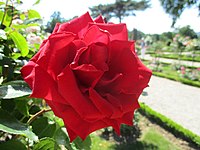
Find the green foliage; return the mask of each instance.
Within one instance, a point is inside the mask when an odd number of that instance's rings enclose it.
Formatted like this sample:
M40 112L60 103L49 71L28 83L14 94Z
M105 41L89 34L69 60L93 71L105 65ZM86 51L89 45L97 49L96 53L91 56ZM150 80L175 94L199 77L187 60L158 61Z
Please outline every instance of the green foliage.
M17 140L9 140L9 141L2 143L0 143L0 149L5 150L27 150L26 146L21 142Z
M181 66L182 65L177 64L173 64L165 63L161 62L163 63L159 63L162 65L162 70L161 72L155 71L153 71L153 75L165 78L176 81L189 85L193 86L200 87L200 82L198 81L193 81L193 80L181 77L178 71L176 70L180 70ZM144 65L145 64L151 69L150 64L151 66L150 61L143 60ZM186 68L190 70L194 70L199 71L196 69L199 69L195 67L183 66Z
M28 10L28 19L30 19L41 18L40 14L36 11L34 10Z
M138 40L142 39L143 36L144 38L145 34L144 33L136 29L133 29L133 31L131 33L129 32L130 37L129 38L133 40Z
M200 54L199 56L195 56L194 59L192 55L186 55L182 54L181 56L180 54L180 60L192 61L196 62L200 62ZM162 58L177 59L179 58L179 55L175 53L170 53L172 54L158 54L158 57ZM155 56L155 54L151 54L151 56Z
M153 72L153 76L154 75L165 78L177 81L181 82L185 84L190 85L197 87L200 87L200 82L198 81L193 81L188 79L182 78L178 76L166 74L167 73L157 72Z
M28 55L29 51L28 49L28 45L25 38L18 32L14 31L10 31L12 32L8 33L11 38L16 45L16 46L21 52L21 56L26 57L24 56Z
M114 150L115 145L114 141L109 141L100 137L100 136L95 133L91 134L91 142L92 140L91 150Z
M192 28L188 25L183 27L179 29L178 28L178 33L182 36L187 37L187 36L191 38L192 39L193 39L198 37L194 30L192 29L190 29Z
M31 91L27 84L24 81L20 80L15 80L17 81L12 81L5 84L1 86L0 87L0 91L1 91L0 95L0 99L9 99L21 97L26 96L31 94Z
M152 119L158 123L162 126L171 131L173 134L195 144L196 144L196 146L200 147L200 137L192 132L184 128L180 125L176 123L170 119L159 113L153 110L149 107L143 103L140 103L140 107L139 112L143 114Z
M80 140L82 139L80 138L79 137L75 139L74 143L77 149L90 150L91 148L91 139L89 135L84 141Z
M142 136L142 140L143 140L148 144L157 145L154 147L157 147L157 149L167 150L168 149L179 150L177 146L167 139L154 128L149 128L147 132Z
M149 0L133 1L135 0L116 0L114 4L109 4L103 5L101 4L97 6L92 6L94 7L89 8L92 12L91 16L96 17L101 14L102 15L106 18L107 22L110 18L114 17L118 18L120 23L124 17L132 15L135 15L134 11L141 10L145 10L145 9L150 7Z
M66 133L66 128L62 127L61 127L57 129L54 135L54 138L56 142L60 145L64 145L68 150L73 150L72 146L70 144L69 138L67 132Z
M33 150L61 150L61 149L54 139L50 138L44 138L42 139L38 142L38 143L34 145Z
M37 119L32 122L33 132L37 134L39 138L49 137L53 137L54 134L56 129L56 123L49 123L48 118L46 117L41 117Z
M2 109L0 109L0 130L4 131L5 132L13 134L17 134L25 136L32 140L36 141L38 139L36 135L31 131L30 127L25 124L23 124L17 120L6 111Z
M198 0L183 0L185 1L181 0L160 0L161 4L165 10L167 14L168 12L169 16L170 14L173 20L172 26L175 26L173 25L177 22L176 21L181 15L185 8L195 6L199 9L199 13L200 11L200 1Z
M50 18L51 18L49 22L47 24L45 30L47 32L52 33L54 28L57 22L58 23L62 23L66 21L65 19L61 17L61 13L58 11L57 11L53 13Z

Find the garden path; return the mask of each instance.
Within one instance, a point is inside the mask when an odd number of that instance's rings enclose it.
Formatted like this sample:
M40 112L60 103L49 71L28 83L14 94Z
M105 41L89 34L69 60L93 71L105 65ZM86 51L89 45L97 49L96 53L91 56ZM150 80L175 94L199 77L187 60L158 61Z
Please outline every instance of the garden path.
M181 60L181 64L184 65L189 66L200 67L200 62L185 61ZM175 63L178 63L179 60L174 59L160 58L159 59L160 61L166 63L173 63L171 64ZM146 54L144 58L146 60L151 60L154 58L152 57L148 54Z
M153 75L150 81L149 85L150 86L146 88L141 96L140 97L138 101L143 102L154 110L169 118L182 126L187 129L198 135L200 135L200 88L195 87L187 85L174 81L167 79L154 76Z

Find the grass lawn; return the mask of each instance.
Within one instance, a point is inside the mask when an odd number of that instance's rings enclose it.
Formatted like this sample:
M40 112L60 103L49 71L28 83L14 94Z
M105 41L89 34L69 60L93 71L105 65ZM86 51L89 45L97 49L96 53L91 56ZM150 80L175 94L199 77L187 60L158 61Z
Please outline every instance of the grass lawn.
M155 148L161 150L178 150L179 148L170 141L167 139L154 128L149 128L148 131L146 131L143 135L141 139L141 141L143 141L149 144L149 145L153 145L154 147Z
M115 146L114 140L113 142L111 141L106 140L102 138L98 135L96 133L92 133L94 134L91 134L92 145L91 150L113 150L114 149L113 146Z
M162 129L159 126L152 123L145 117L141 115L140 117L139 126L139 127L141 131L141 135L136 142L128 143L119 143L112 138L111 138L108 140L105 139L100 136L100 131L98 131L92 134L91 136L92 142L92 146L91 150L185 150L185 147L181 147L183 146L179 145L180 141L177 142L177 140L174 136L169 133L164 131L163 133Z

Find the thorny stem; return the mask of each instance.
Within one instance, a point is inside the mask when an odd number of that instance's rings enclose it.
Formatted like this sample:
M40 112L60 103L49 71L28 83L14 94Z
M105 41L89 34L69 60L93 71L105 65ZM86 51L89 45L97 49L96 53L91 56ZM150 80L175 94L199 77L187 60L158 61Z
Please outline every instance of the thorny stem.
M36 118L37 117L43 114L43 113L51 111L51 109L43 109L41 110L32 116L30 118L27 122L27 124L31 124L33 120L34 121Z

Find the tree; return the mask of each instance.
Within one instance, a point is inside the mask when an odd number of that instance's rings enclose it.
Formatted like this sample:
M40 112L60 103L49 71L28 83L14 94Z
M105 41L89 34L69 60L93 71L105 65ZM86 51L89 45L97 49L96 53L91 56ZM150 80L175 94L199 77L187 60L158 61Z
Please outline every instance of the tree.
M178 33L183 36L185 37L188 36L193 39L198 37L194 30L190 28L189 24L188 26L185 26L179 29L178 28Z
M51 33L52 33L54 28L56 24L57 23L61 23L67 21L65 19L61 17L61 13L58 11L57 11L53 13L50 18L52 19L47 23L45 31Z
M142 32L134 28L132 32L130 32L128 33L132 36L130 38L136 41L137 40L138 40L145 36L146 35Z
M145 10L145 9L150 7L149 0L134 1L132 0L116 0L114 4L109 4L103 5L101 4L97 6L92 6L94 7L89 8L92 12L91 16L96 17L101 14L102 15L106 18L107 22L110 18L114 17L118 18L120 23L122 23L121 22L123 18L124 17L132 15L135 15L134 11L141 10Z
M173 19L172 26L173 27L176 22L176 21L181 15L185 8L190 8L188 7L196 6L199 10L199 16L200 14L200 1L198 0L160 0L162 6L169 15L171 15L172 19Z

